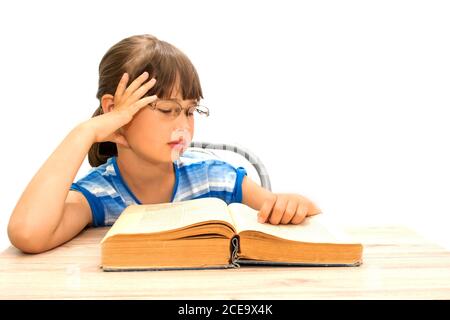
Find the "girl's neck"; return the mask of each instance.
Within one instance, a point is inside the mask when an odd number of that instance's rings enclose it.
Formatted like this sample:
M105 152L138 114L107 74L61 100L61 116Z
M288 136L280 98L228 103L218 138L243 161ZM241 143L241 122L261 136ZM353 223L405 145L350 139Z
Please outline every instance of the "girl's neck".
M169 184L173 184L174 174L173 162L160 163L162 162L151 162L141 159L131 152L122 152L117 158L117 163L122 177L130 188L134 191L142 194L152 190L160 188Z

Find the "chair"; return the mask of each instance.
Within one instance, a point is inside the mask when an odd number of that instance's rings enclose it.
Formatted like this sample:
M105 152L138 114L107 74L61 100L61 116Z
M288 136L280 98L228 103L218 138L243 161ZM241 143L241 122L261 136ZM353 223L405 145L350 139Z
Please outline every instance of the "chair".
M254 153L247 149L239 146L229 144L213 143L201 141L197 141L195 142L191 142L189 150L194 152L205 153L220 158L222 158L212 150L220 150L232 152L237 154L241 156L247 160L255 169L259 177L260 181L260 185L270 191L271 191L271 185L269 175L263 163Z

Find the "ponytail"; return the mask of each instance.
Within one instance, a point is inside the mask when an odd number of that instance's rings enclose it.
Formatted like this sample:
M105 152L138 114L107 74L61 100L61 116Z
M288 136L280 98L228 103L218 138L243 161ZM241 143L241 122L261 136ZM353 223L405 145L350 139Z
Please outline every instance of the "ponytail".
M115 143L111 142L101 142L99 143L94 143L91 147L88 153L88 161L92 167L96 167L105 163L106 163L107 159L113 156L117 156L117 147ZM92 116L93 117L103 114L103 110L100 105L96 110Z

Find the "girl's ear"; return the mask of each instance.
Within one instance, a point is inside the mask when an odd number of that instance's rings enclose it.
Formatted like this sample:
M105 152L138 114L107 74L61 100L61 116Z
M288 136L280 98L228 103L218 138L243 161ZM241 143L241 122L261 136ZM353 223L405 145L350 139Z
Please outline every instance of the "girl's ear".
M106 94L102 96L101 100L101 104L103 111L104 115L105 114L111 111L114 107L114 97L110 94Z

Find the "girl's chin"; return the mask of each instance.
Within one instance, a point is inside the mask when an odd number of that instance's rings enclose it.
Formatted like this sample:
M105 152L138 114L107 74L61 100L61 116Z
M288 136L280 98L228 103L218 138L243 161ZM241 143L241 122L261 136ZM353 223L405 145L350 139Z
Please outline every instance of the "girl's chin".
M181 148L172 148L172 149L170 153L170 157L172 162L179 159L182 154L184 153L185 149Z

